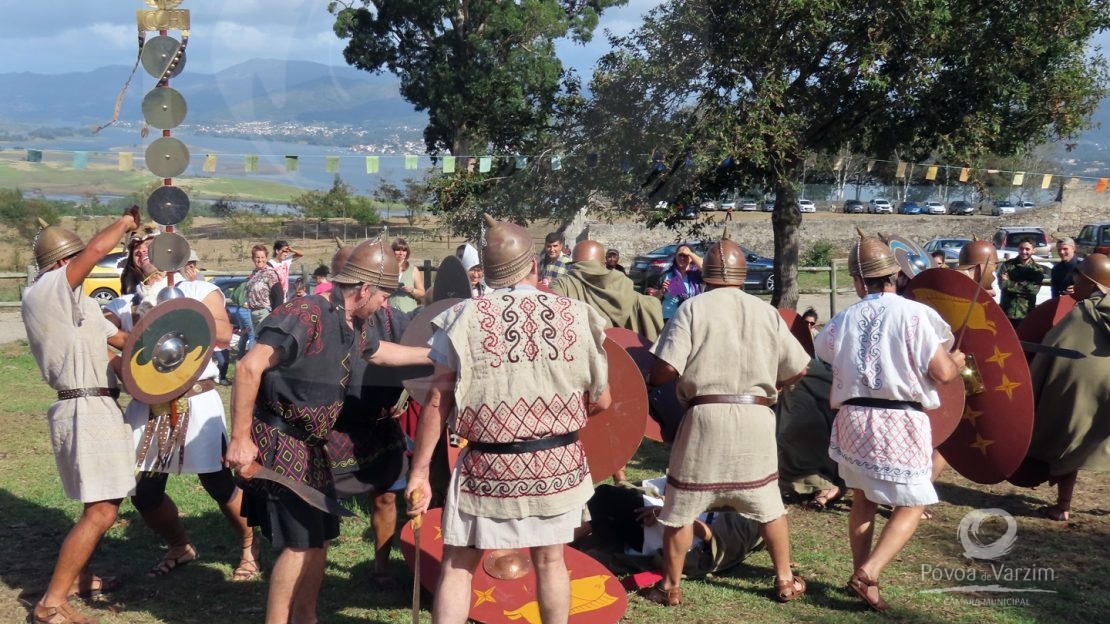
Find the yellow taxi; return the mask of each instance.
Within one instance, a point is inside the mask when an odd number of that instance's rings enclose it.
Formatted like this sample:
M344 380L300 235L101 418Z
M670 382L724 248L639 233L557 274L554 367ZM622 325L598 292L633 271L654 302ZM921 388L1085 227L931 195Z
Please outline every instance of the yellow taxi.
M120 277L127 258L127 251L117 247L97 263L83 282L84 294L91 297L103 306L121 294L121 282Z

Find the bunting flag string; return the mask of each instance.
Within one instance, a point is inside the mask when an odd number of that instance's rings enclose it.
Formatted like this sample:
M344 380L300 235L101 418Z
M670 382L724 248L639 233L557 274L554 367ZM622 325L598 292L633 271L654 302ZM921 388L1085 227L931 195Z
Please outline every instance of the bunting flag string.
M493 171L495 158L520 171L535 165L553 171L570 171L607 166L616 168L623 174L631 173L639 162L656 171L666 171L679 160L664 153L608 155L592 151L578 153L548 155L540 157L528 155L443 155L437 156L395 153L338 155L332 154L253 154L207 153L201 161L200 169L207 174L218 173L225 164L220 162L221 157L227 162L241 158L245 173L259 173L262 162L278 165L265 173L298 172L301 168L336 173L349 171L352 160L358 158L358 166L368 175L380 174L385 168L394 169L399 166L408 171L423 169L438 169L445 174L472 173L488 174ZM1051 171L1033 172L895 160L869 159L864 161L866 170L873 175L878 172L902 181L908 178L937 184L943 170L945 174L943 180L949 180L949 171L958 171L959 183L969 183L976 173L1002 177L990 183L995 186L1025 186L1027 181L1043 190L1049 190L1056 178L1089 182L1098 186L1104 178L1098 175L1074 175L1069 172ZM122 172L133 172L136 166L135 153L128 151L50 150L35 148L26 148L18 152L21 159L29 163L66 162L75 169L88 169L90 165L105 166L110 158L112 168ZM847 169L842 159L827 165L844 175ZM724 167L733 162L730 157L720 161ZM678 155L690 159L692 154Z

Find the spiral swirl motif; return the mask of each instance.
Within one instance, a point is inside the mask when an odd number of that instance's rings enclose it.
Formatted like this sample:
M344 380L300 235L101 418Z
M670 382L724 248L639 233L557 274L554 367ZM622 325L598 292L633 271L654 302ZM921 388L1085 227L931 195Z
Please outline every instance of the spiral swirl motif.
M957 532L964 550L964 555L970 558L988 560L996 559L1010 552L1016 541L1017 526L1015 520L1011 514L1005 510L998 508L975 509L964 516L959 525ZM979 538L978 533L983 522L994 516L1001 517L1006 523L1006 532L994 542L985 545Z

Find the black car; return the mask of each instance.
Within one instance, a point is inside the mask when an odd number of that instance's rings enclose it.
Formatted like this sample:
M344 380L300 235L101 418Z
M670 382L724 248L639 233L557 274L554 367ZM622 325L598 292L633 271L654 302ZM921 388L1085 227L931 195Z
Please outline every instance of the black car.
M647 288L658 288L664 272L672 261L679 244L672 244L653 250L634 259L628 273L637 291L645 292ZM744 288L748 291L768 291L774 289L773 260L759 255L744 247L748 267ZM704 257L713 242L696 241L687 243L697 255Z
M865 208L861 200L853 199L845 200L843 207L843 213L865 213Z
M969 202L961 200L951 201L948 207L948 213L954 215L962 215L969 216L974 214L974 206Z

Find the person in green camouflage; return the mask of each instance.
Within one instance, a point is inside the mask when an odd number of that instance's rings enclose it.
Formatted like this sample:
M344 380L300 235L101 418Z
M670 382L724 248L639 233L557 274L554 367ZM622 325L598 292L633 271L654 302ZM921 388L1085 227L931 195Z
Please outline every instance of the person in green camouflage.
M1015 329L1035 306L1037 296L1045 276L1044 269L1033 258L1033 241L1027 238L1021 241L1018 246L1018 255L1001 263L999 267L999 283L1001 291L1001 308Z

